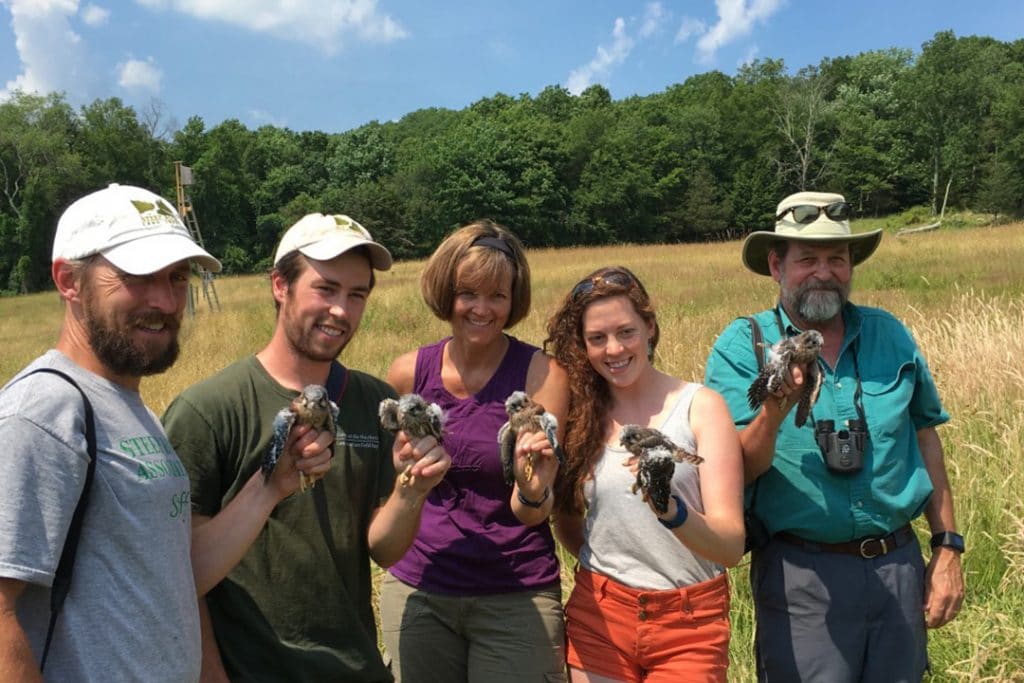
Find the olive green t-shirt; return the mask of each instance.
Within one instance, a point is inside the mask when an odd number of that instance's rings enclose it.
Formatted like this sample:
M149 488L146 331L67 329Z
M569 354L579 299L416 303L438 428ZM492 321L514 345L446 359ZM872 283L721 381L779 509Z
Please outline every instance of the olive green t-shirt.
M380 428L376 411L382 398L396 396L391 386L364 373L349 370L342 397L332 396L340 408L334 461L329 474L316 485L323 488L335 564L317 511L315 491L299 492L280 502L240 563L206 596L221 655L231 679L250 681L392 681L377 649L367 534L372 513L392 492L395 474L391 456L392 436ZM213 517L232 499L258 469L271 441L274 416L298 394L273 380L254 355L234 363L212 377L187 389L171 403L162 419L170 441L190 475L193 512Z

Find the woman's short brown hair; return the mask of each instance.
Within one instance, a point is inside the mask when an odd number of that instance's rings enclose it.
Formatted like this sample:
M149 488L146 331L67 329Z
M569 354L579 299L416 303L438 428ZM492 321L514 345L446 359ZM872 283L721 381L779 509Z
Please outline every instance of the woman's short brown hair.
M504 326L508 329L523 319L529 313L531 302L530 272L522 244L511 232L492 220L480 219L465 225L451 233L437 248L424 267L420 282L422 295L427 305L438 318L447 321L451 319L457 284L474 286L502 279L507 275L511 275L511 312ZM464 264L472 266L471 282L457 283L458 269Z

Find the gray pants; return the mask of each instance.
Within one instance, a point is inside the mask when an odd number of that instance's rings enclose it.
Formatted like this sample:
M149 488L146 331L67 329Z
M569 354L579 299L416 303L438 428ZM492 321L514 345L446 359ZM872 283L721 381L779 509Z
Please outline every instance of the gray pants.
M869 682L920 682L927 666L926 632L923 609L924 563L917 539L885 555L868 560L852 555L815 551L777 539L752 554L751 581L755 607L756 630L755 651L759 681L765 683L802 682L840 683Z
M426 592L404 584L388 573L382 581L380 607L382 637L397 683L521 683L525 681L551 683L566 682L564 617L559 588L484 596L459 597Z

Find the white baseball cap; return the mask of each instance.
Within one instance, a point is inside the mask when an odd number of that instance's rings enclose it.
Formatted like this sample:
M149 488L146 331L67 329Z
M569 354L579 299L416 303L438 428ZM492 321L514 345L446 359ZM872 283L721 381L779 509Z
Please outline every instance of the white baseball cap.
M99 253L118 268L132 275L145 275L153 273L181 260L192 259L211 272L221 271L221 263L195 242L174 207L163 198L145 189L127 185L111 184L106 188L82 197L70 205L59 219L53 245L52 259L78 260Z
M371 264L374 269L384 271L389 270L392 264L392 256L386 248L374 241L369 232L360 224L348 216L340 214L328 215L316 213L304 216L285 232L277 249L274 260L275 266L288 254L297 250L307 257L319 261L326 261L334 258L351 249L361 246L367 247L370 256Z

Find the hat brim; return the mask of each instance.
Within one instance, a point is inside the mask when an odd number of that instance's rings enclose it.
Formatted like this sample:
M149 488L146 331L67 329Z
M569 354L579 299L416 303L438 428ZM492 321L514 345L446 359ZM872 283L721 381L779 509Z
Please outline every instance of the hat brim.
M768 254L773 244L779 241L785 241L815 244L849 243L850 247L852 265L856 266L864 261L874 253L880 243L883 231L878 229L870 232L853 234L812 236L808 235L788 235L770 231L757 231L749 234L745 239L742 250L742 259L745 266L755 273L767 276L771 274L768 262Z
M370 256L371 265L375 270L386 271L392 267L392 257L389 251L381 245L373 241L355 237L349 233L328 236L311 244L298 248L299 252L309 258L320 261L327 261L335 258L348 251L361 246L366 247ZM279 255L275 260L279 262L283 255Z
M211 272L220 272L222 268L221 263L188 237L177 234L162 234L129 241L101 251L102 255L115 266L124 272L134 275L146 275L154 273L182 260L192 260Z

